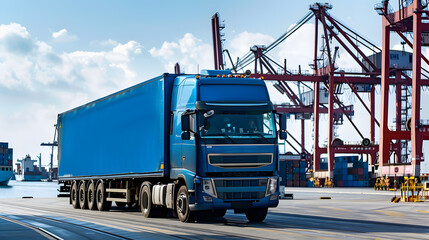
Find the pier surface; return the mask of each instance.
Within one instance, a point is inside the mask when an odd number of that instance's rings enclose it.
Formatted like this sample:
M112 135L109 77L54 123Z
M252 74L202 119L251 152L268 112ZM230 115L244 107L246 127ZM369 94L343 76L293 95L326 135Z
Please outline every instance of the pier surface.
M342 188L326 189L304 188L287 188L286 193L294 193L294 200L281 200L279 206L270 210L266 220L261 223L249 223L243 214L235 214L229 210L224 218L203 219L195 223L182 223L175 217L161 218L144 218L138 210L120 209L114 205L109 212L104 212L76 209L72 208L67 198L0 199L0 239L376 239L403 239L407 238L422 239L429 239L429 202L411 203L391 203L390 199L394 196L393 192L374 191L367 188ZM320 197L331 197L331 199L320 199Z

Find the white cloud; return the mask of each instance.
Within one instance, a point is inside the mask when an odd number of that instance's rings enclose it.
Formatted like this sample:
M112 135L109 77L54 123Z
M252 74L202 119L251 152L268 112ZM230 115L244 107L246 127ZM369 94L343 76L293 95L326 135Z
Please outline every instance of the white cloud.
M52 35L53 40L57 42L63 42L74 41L78 39L76 36L68 32L67 29L64 28L56 32L53 32Z
M149 51L153 57L161 57L164 59L169 59L173 57L176 51L180 48L178 43L172 42L164 42L161 47L160 49L153 48Z
M40 152L44 153L44 162L49 157L48 149L40 148L41 138L45 141L52 141L53 129L57 114L141 81L136 71L132 66L132 62L137 56L142 54L143 46L135 41L129 41L125 43L117 43L110 41L110 47L104 51L78 51L57 53L48 43L39 41L30 34L25 27L16 23L5 25L0 25L0 102L5 104L0 104L0 112L6 113L0 116L0 130L2 134L0 141L8 141L14 149L14 159L20 158L29 153L34 156ZM59 31L53 37L60 39L67 35L67 31Z
M242 57L245 54L249 52L251 47L255 45L265 45L267 46L272 43L275 39L271 36L265 34L259 33L251 33L246 31L236 35L230 42L228 45L232 56L238 57Z
M164 42L159 50L155 47L149 50L150 54L154 57L159 58L164 64L166 71L171 72L173 71L175 63L179 62L182 72L189 73L197 73L197 70L213 68L213 57L212 48L210 44L204 43L199 39L194 36L190 33L186 33L183 38L179 39L178 42Z
M17 35L23 38L26 38L26 40L29 36L29 34L25 27L24 27L19 24L15 23L5 25L5 24L0 25L0 39L2 39L8 36L13 35Z
M272 53L280 61L287 60L287 67L294 70L298 69L299 64L302 69L308 70L310 69L309 65L312 61L314 49L314 24L307 23L289 37L282 43L277 47L277 50ZM293 27L295 25L290 25L289 29Z
M103 41L99 44L102 46L114 46L118 44L118 42L114 40L110 39Z

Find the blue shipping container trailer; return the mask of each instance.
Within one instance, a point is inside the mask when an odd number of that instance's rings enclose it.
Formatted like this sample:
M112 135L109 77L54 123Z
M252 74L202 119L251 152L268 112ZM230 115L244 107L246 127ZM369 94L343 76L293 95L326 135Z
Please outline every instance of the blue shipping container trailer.
M193 221L197 215L208 214L223 216L228 208L237 213L245 213L249 221L264 221L269 207L277 207L279 200L278 163L278 138L286 139L286 119L284 115L277 115L273 109L265 83L259 79L242 78L230 75L230 71L203 70L200 75L166 74L60 114L58 118L58 137L59 181L65 185L61 188L70 190L70 202L75 208L109 210L113 201L118 206L139 206L145 217L162 216L171 210L184 222ZM276 117L279 117L280 129L276 130Z

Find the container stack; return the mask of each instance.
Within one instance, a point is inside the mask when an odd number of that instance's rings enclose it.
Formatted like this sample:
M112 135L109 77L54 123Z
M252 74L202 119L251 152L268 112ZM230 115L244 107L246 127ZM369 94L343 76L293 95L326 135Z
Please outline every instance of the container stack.
M305 161L297 160L287 160L285 161L280 161L280 172L279 174L281 178L280 185L288 187L306 187L307 183L306 182L306 163Z
M334 182L335 186L340 187L368 187L369 183L368 162L365 162L357 156L340 156L335 158L333 173ZM321 169L327 169L328 167L327 158L321 158Z
M0 166L12 166L12 159L13 149L9 149L8 147L8 143L2 142L0 142Z

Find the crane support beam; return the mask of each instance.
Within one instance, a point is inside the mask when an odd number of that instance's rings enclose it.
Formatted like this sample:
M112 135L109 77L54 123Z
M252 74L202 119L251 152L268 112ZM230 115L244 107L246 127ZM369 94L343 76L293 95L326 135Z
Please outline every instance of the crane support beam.
M382 69L381 94L382 94L381 105L380 157L379 161L381 169L380 168L379 175L387 174L387 170L388 166L384 167L384 165L388 165L391 152L400 153L400 150L392 149L392 140L403 141L411 140L411 172L407 173L416 176L420 176L420 166L422 159L422 150L423 140L428 140L427 126L421 124L420 118L421 108L421 86L425 85L425 80L422 79L422 60L429 64L428 59L422 55L422 32L429 29L429 24L423 21L422 13L428 11L423 11L421 1L414 1L408 6L400 9L396 12L388 15L388 1L384 1L383 11L386 18L383 18ZM388 121L389 93L389 77L390 73L389 69L390 31L394 31L413 49L412 60L412 79L405 78L406 81L411 80L412 95L411 110L411 118L407 120L407 126L408 131L402 131L402 120L401 116L402 106L396 106L396 131L389 130L387 126ZM396 100L396 104L401 104L402 94L400 89L401 85L397 83ZM404 36L403 32L412 32L413 44ZM396 78L402 78L404 74L396 73ZM395 148L401 148L400 144L395 144Z

